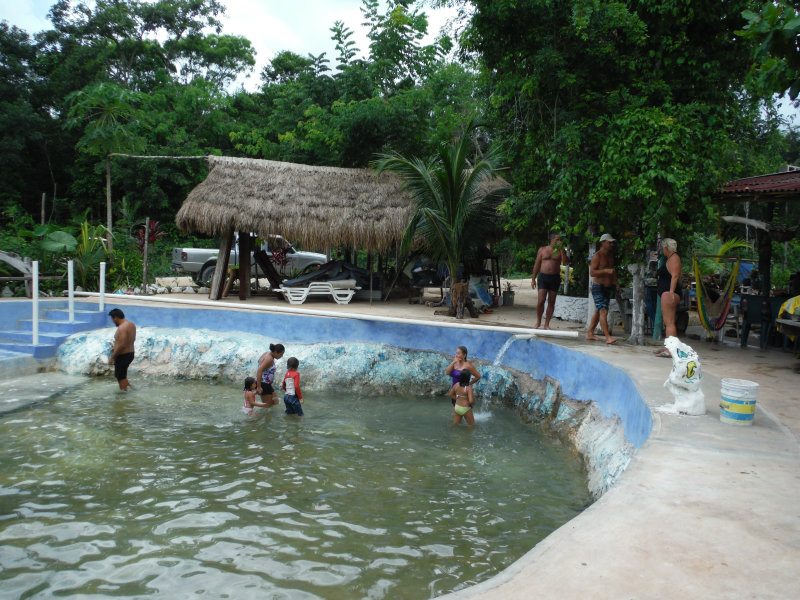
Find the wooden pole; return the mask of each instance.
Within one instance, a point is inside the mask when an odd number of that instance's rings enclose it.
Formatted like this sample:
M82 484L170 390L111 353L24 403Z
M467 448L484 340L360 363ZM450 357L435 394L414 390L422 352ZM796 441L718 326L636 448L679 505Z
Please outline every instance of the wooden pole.
M45 225L46 213L46 193L42 192L41 203L41 225Z
M212 280L209 295L210 300L219 300L222 296L222 288L224 284L230 259L230 254L233 243L234 233L233 227L230 227L227 232L223 235L221 242L216 266Z
M148 267L148 256L149 234L149 224L150 220L149 217L146 217L145 222L144 242L143 257L143 295L147 295Z
M251 237L249 232L239 232L239 300L244 301L248 299L250 287L251 267L250 263L251 253Z
M112 236L113 228L112 217L111 194L111 167L110 156L106 156L106 195L107 229L108 229L107 236L107 245L109 256L110 257L113 251L113 234Z

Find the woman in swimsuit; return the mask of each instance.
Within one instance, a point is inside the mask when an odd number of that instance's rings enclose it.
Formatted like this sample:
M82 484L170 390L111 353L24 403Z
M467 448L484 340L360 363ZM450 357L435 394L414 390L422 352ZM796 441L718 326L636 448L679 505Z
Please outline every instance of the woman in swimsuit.
M477 381L481 379L481 375L467 359L468 351L465 346L458 346L455 353L454 359L446 369L445 373L452 378L451 388L459 383L462 372L467 372L474 377L469 385L474 385Z
M450 388L449 395L454 402L453 425L459 425L463 417L469 426L473 426L475 422L472 407L474 403L474 399L472 389L469 384L471 373L465 370L460 374L459 383Z
M257 384L257 392L261 397L262 402L268 407L275 405L277 402L277 397L273 385L276 368L275 361L281 359L285 352L285 347L281 344L270 344L270 350L266 352L259 358L258 365L258 369L255 377Z
M682 265L680 257L677 252L677 242L671 238L664 238L662 242L662 251L666 262L657 269L657 292L661 301L662 314L665 331L665 337L677 336L676 318L677 310L682 294L680 282ZM655 353L658 357L671 357L671 353L665 347Z

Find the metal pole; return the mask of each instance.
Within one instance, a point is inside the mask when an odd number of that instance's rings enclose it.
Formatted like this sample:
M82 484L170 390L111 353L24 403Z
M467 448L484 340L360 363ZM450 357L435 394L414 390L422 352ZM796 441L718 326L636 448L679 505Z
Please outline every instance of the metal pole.
M143 261L143 295L147 295L147 276L148 252L149 230L149 217L146 217L145 224L144 240Z
M74 261L69 259L68 264L68 305L69 323L74 323L74 317Z
M39 261L33 261L32 266L32 339L33 346L37 346L39 343L39 309L38 305L39 293Z
M105 299L106 270L106 262L102 261L100 264L99 294L99 311L104 313Z

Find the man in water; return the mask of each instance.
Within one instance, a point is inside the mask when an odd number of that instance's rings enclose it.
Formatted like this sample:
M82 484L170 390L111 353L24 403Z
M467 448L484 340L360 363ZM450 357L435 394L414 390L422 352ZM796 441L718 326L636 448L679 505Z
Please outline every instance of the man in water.
M534 329L540 328L545 306L545 300L547 300L547 308L544 329L550 329L550 323L554 310L557 294L561 281L560 273L562 264L568 264L569 260L560 237L559 233L549 233L549 245L540 247L533 267L531 287L538 290L537 309L537 318Z
M134 358L134 344L136 337L136 326L132 321L126 320L123 312L119 308L110 310L109 315L117 328L114 337L114 341L111 355L109 357L109 365L114 365L115 374L120 390L125 391L131 386L127 378L127 370Z
M614 295L617 279L616 271L614 267L613 245L616 240L608 232L600 237L600 248L591 259L590 268L590 275L592 280L591 289L596 309L587 330L586 339L592 341L599 339L594 334L599 320L607 344L614 344L618 340L610 335L607 317L611 299Z

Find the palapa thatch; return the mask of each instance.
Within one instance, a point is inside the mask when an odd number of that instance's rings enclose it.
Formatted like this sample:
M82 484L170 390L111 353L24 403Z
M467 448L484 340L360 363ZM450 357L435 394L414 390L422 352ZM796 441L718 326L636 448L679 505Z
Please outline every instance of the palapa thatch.
M378 174L371 170L313 166L265 160L211 156L209 160L210 170L206 179L191 191L176 216L176 223L184 231L222 237L229 230L254 232L261 236L279 234L308 248L323 249L342 246L377 251L386 250L399 240L413 213L413 204L400 179L391 173Z

